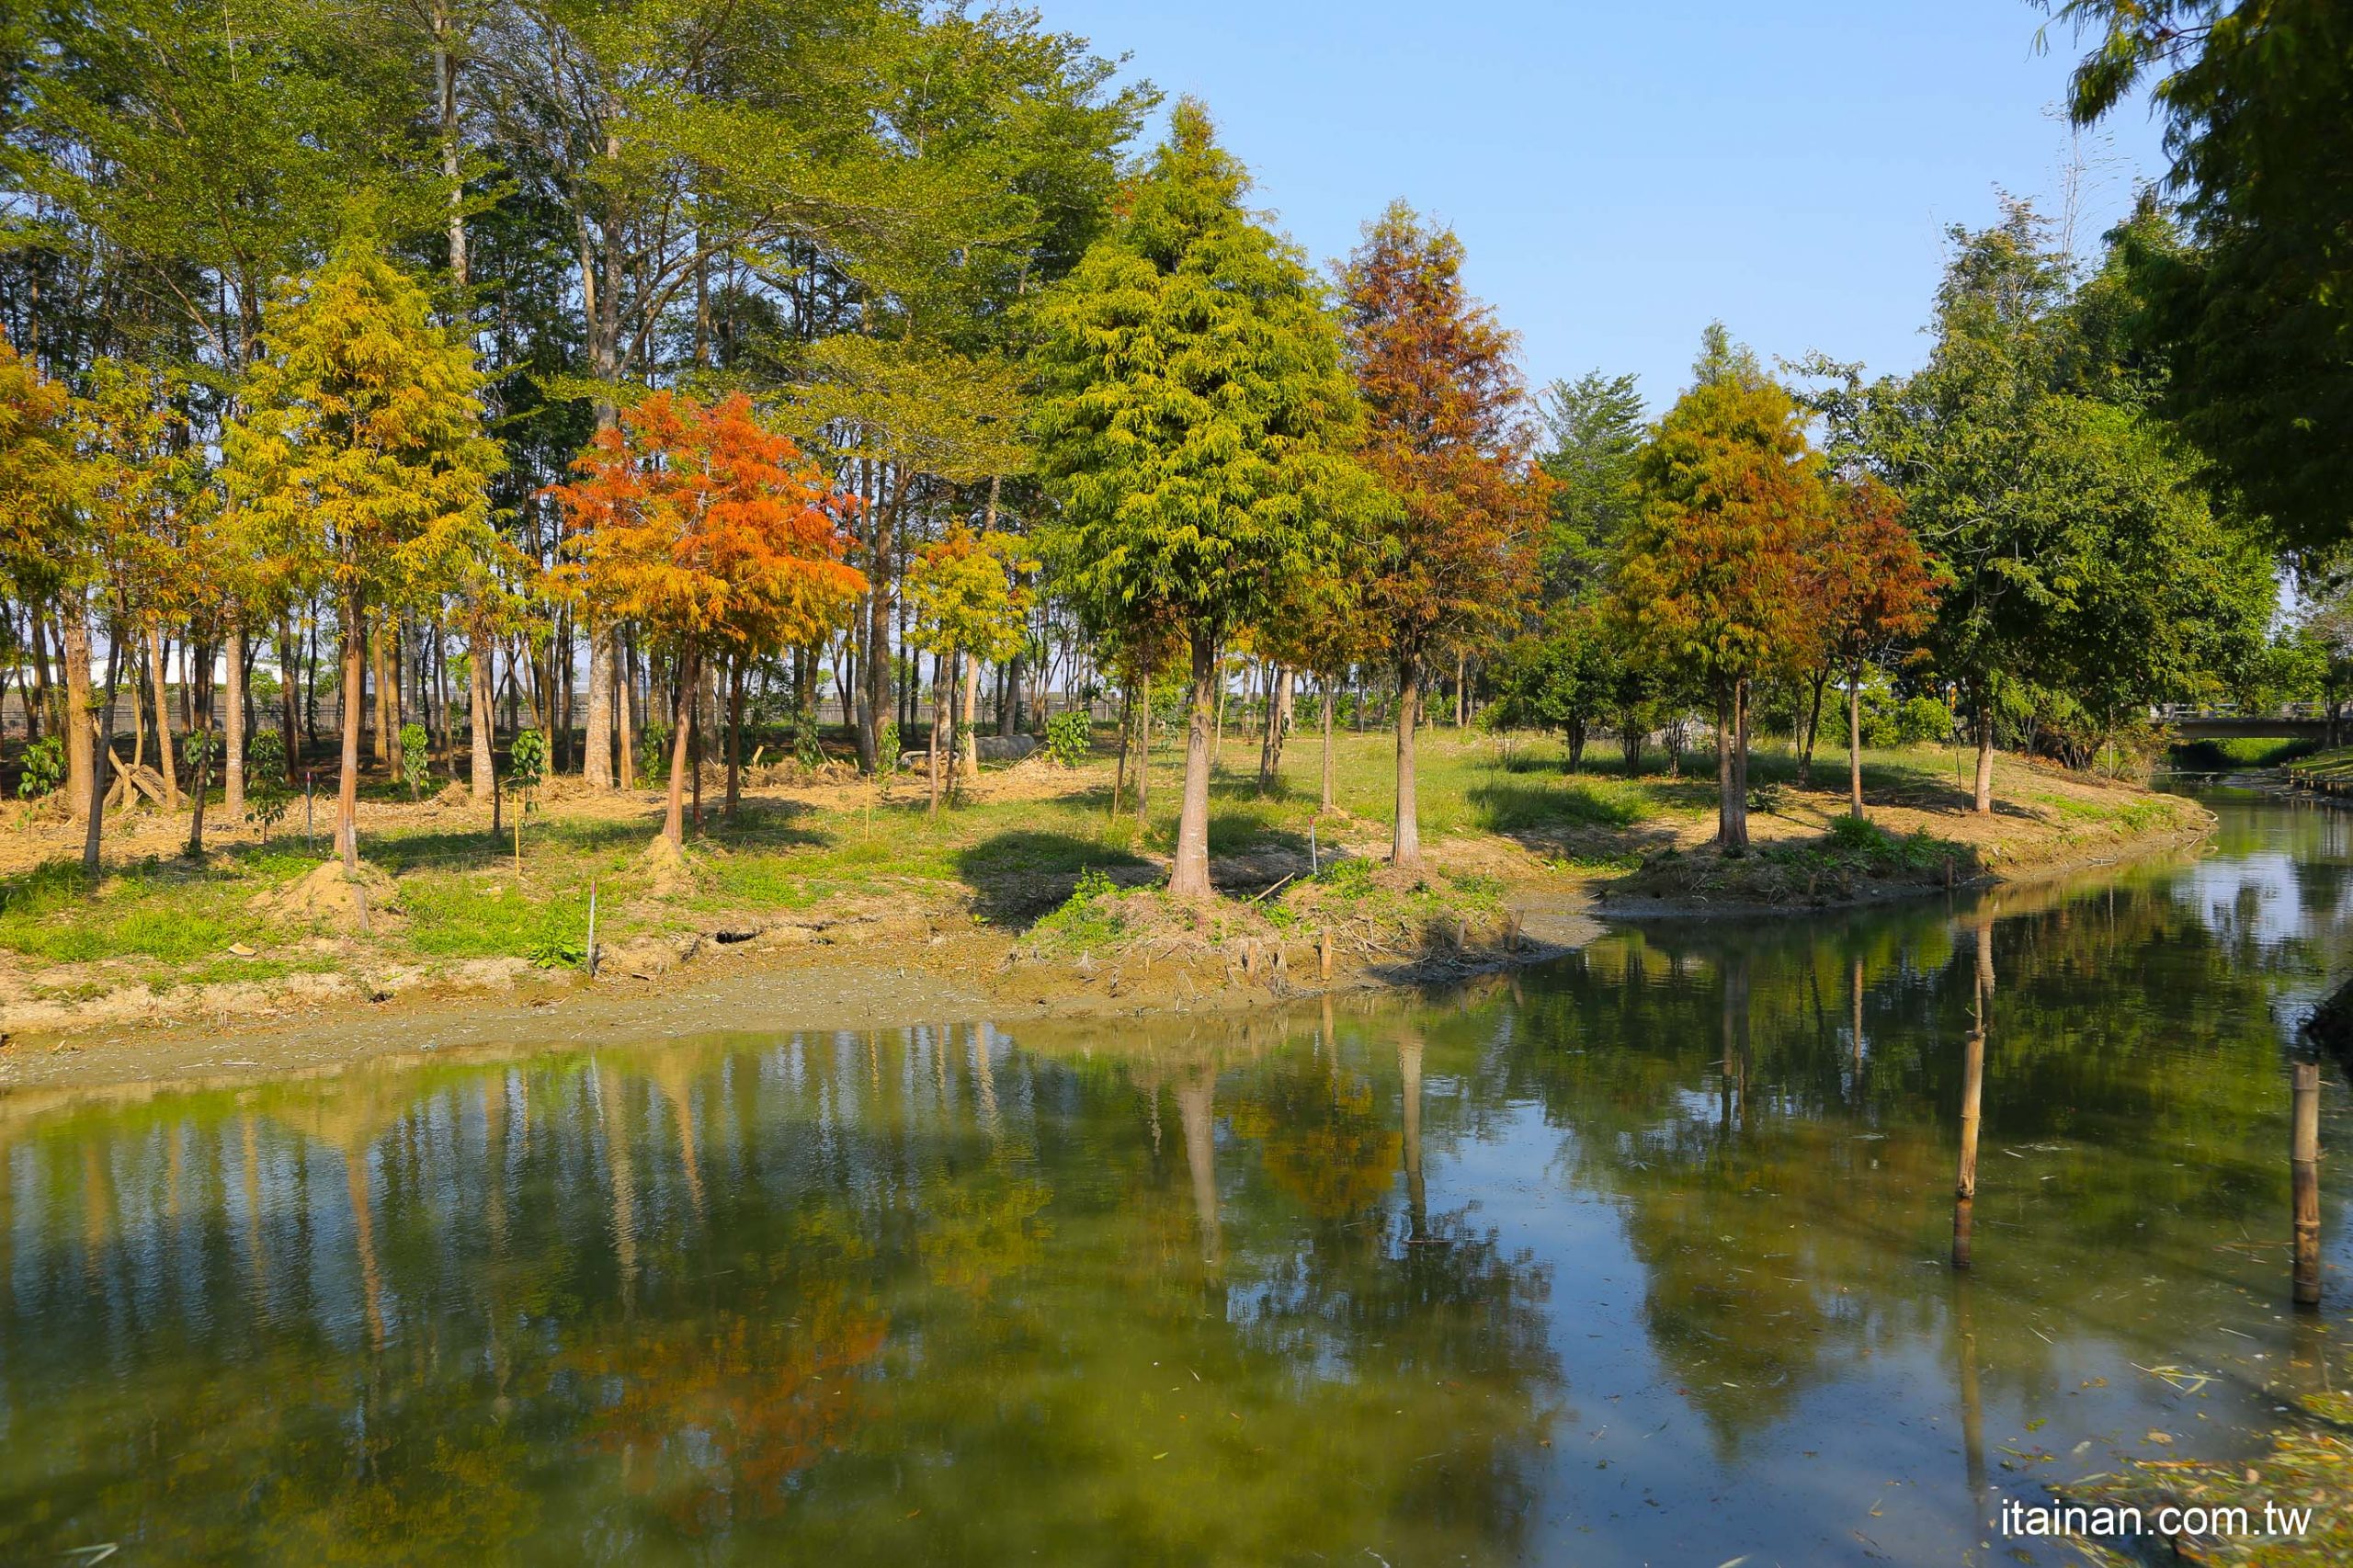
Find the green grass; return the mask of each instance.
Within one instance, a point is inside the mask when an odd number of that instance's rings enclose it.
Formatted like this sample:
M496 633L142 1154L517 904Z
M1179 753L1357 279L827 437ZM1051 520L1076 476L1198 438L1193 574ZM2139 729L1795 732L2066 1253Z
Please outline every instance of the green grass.
M233 874L218 875L164 862L148 863L106 877L94 891L85 881L76 862L59 860L0 882L0 946L52 963L86 962L113 958L141 958L180 964L222 953L233 942L267 940L267 924L244 906L258 887Z
M420 954L447 958L522 957L546 967L574 967L583 961L586 947L587 899L585 887L569 887L540 897L529 896L506 881L488 881L479 878L427 873L402 881L398 907L410 922L408 941Z

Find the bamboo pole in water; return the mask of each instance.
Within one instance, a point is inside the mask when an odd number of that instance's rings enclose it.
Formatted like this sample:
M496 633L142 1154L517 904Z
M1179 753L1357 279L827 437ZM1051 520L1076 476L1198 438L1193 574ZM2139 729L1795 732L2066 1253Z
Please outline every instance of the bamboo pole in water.
M2292 1065L2293 1104L2291 1143L2293 1227L2293 1301L2299 1308L2317 1307L2321 1299L2319 1174L2319 1103L2320 1066L2316 1061L2298 1061Z
M1951 1254L1951 1267L1963 1271L1971 1267L1973 1199L1977 1176L1977 1160L1981 1117L1982 1087L1985 1039L1982 1026L1970 1031L1964 1048L1964 1075L1961 1116L1961 1143L1957 1173Z

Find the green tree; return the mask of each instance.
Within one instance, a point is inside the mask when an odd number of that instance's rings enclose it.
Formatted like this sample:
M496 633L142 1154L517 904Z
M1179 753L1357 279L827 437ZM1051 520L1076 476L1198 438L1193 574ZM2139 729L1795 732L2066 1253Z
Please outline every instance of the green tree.
M1341 360L1338 333L1301 256L1245 213L1246 174L1216 142L1207 111L1190 99L1176 106L1169 137L1125 194L1120 219L1040 304L1033 364L1043 392L1036 423L1043 470L1063 502L1053 548L1067 589L1108 624L1142 626L1165 617L1177 626L1189 649L1191 679L1186 773L1170 891L1182 899L1209 897L1207 823L1211 727L1219 656L1228 639L1282 602L1293 583L1336 560L1344 520L1367 506L1370 489L1346 453L1355 433L1354 400Z
M1550 528L1541 551L1545 589L1549 597L1577 598L1598 590L1618 537L1639 506L1634 483L1638 458L1648 423L1634 375L1606 376L1597 369L1574 381L1555 381L1540 394L1540 410L1550 441L1539 462L1553 481Z
M2345 541L2353 512L2353 19L2336 0L2043 0L2094 43L2074 76L2071 110L2086 125L2112 111L2144 85L2165 125L2170 186L2190 226L2186 244L2160 226L2137 227L2127 256L2144 299L2135 333L2170 365L2164 404L2289 549L2311 562Z
M2216 507L2189 459L2151 409L2165 367L2135 362L2130 339L2108 329L2128 308L2131 275L2120 243L2098 275L2080 290L2032 209L2015 203L1995 227L1954 233L1955 255L1938 292L1935 343L1927 364L1910 377L1861 386L1856 377L1814 401L1828 415L1834 455L1869 468L1901 494L1912 528L1953 575L1927 639L1938 674L1967 691L1976 749L1974 809L1990 812L1997 718L2006 715L2077 763L2140 721L2147 704L2212 691L2260 649L2274 592L2270 564L2242 520Z
M343 719L336 844L347 871L358 864L356 816L365 631L370 613L415 593L420 584L454 579L463 561L483 550L489 515L487 483L502 463L498 449L484 434L473 356L463 341L432 323L425 293L364 233L347 238L324 266L274 301L263 336L264 349L243 389L246 414L228 430L225 473L233 507L256 552L283 554L337 603L343 631Z
M959 524L942 540L924 549L906 576L907 600L915 622L907 641L940 655L940 676L935 682L935 715L929 757L930 809L936 812L939 802L944 750L961 758L978 744L971 713L961 712L961 690L949 673L956 657L995 660L1009 656L1021 642L1029 600L1017 579L1037 564L1021 557L1019 541L1002 532L975 532Z

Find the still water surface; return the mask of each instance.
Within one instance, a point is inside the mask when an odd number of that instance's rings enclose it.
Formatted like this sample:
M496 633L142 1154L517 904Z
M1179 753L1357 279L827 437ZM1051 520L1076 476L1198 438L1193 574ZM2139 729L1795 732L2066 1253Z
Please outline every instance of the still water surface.
M2326 1194L2330 1308L2316 1321L2289 1312L2286 1040L2351 948L2353 817L2239 799L2204 855L2055 886L1830 918L1623 930L1548 967L1467 991L1229 1019L796 1034L783 1018L720 1036L499 1061L421 1059L318 1080L78 1102L0 1101L0 1562L115 1542L120 1562L930 1562L1838 1563L2070 1560L1989 1526L2000 1502L2138 1454L2253 1455L2306 1391L2342 1380L2344 1224ZM1949 1267L1962 1063L1985 980L1990 958L1973 1270ZM2332 1080L2323 1138L2343 1147L2353 1122Z

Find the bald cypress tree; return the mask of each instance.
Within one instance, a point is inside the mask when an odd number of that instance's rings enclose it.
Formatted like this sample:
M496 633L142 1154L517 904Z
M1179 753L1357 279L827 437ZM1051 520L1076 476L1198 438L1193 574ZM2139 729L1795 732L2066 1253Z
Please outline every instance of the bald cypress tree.
M1189 99L1176 107L1169 138L1122 195L1118 221L1041 303L1033 364L1043 392L1037 418L1040 465L1063 505L1051 542L1067 591L1114 634L1165 621L1180 629L1191 671L1186 773L1170 891L1183 899L1209 896L1207 828L1210 742L1220 651L1236 632L1264 619L1306 578L1335 566L1348 519L1375 504L1370 483L1348 458L1358 421L1336 324L1302 256L1245 211L1246 171L1218 144L1206 110Z

